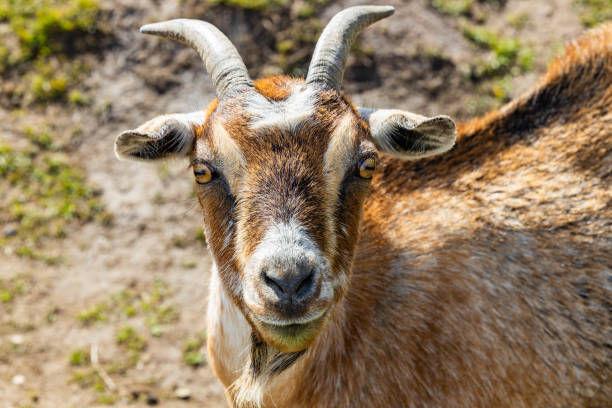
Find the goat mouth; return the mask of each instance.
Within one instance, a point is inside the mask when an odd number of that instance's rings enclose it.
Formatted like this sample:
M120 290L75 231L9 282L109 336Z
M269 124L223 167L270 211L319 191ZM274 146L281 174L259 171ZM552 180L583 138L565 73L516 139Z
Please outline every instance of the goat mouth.
M262 323L268 326L277 327L293 327L306 326L310 323L315 321L322 317L328 311L324 308L323 310L317 311L298 318L288 319L279 319L271 318L264 316L256 316L257 319Z
M303 332L308 330L312 323L308 323L304 324L298 324L282 325L278 325L264 324L265 328L276 333L285 338L290 337L296 337L300 336Z
M265 342L273 347L285 352L294 352L303 350L307 348L317 336L327 322L328 310L325 310L316 317L304 323L291 323L283 322L282 324L276 323L269 323L259 320L256 324Z

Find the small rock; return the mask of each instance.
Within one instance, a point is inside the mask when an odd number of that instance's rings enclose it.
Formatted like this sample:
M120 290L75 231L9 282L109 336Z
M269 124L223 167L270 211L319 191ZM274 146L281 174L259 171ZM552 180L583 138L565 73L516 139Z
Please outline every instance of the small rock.
M16 226L13 224L7 224L3 229L3 233L5 237L11 237L17 235L17 231L18 233Z
M24 340L24 337L21 335L17 334L10 336L10 342L14 345L19 345L23 344Z
M185 387L181 387L176 389L175 394L176 397L183 400L186 400L190 399L191 395L190 394L190 389L189 389Z
M15 385L23 385L25 382L25 376L21 375L17 375L12 378L12 383Z
M147 406L148 405L157 405L159 401L155 396L149 395L148 395L146 399Z

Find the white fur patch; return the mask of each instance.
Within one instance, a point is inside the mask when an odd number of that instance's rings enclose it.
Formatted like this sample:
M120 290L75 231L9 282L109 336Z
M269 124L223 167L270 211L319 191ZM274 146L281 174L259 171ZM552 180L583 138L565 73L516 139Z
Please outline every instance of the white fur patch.
M241 149L229 134L221 121L217 119L212 123L212 129L213 147L218 156L222 161L224 172L230 186L231 191L238 191L240 176L246 166L246 160Z
M330 237L330 251L334 256L336 253L336 233L334 230L335 217L334 216L335 206L331 204L336 202L341 183L349 166L353 164L351 161L353 154L353 148L357 134L357 121L352 112L346 112L339 120L331 135L327 149L324 155L323 165L324 165L323 171L326 184L326 190L328 203L326 216L327 222L327 236Z
M270 100L256 92L249 95L246 104L246 109L251 116L250 127L255 130L270 127L290 129L310 117L315 113L315 106L317 99L317 93L316 89L305 85L300 85L294 87L290 96L284 100L278 101Z
M226 371L232 373L235 379L239 377L249 357L251 343L250 338L251 328L240 310L226 293L223 287L216 265L213 265L209 290L209 298L207 311L208 335L213 341L214 346L210 351L214 356L224 367Z

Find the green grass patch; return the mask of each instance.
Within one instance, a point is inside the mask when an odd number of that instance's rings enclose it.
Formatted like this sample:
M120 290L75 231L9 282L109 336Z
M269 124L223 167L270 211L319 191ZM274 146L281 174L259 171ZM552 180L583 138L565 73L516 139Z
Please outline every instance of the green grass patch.
M96 394L96 399L99 404L108 405L113 405L120 399L120 395L116 392L112 392L108 390L105 383L98 370L93 367L90 367L88 363L78 364L80 366L87 366L84 368L72 370L72 382L77 384L80 388L93 390ZM104 367L108 374L112 374L116 372L111 365L110 367ZM71 362L71 365L76 365Z
M464 36L472 43L481 49L490 51L487 58L474 64L471 69L471 76L475 79L490 78L511 73L516 74L527 71L533 66L533 51L528 47L524 46L518 38L512 38L504 37L495 32L490 30L485 27L464 24L462 31Z
M64 53L69 51L74 42L79 41L79 37L96 31L99 8L97 1L92 0L0 0L0 20L8 21L13 31L18 37L20 46L15 57L19 60L26 60L55 53Z
M197 267L197 261L193 260L187 260L183 262L182 261L181 265L183 268L188 269L193 269Z
M258 10L274 8L282 7L289 2L285 0L209 0L209 3L214 6L215 5L222 4L233 7L250 10Z
M44 129L39 131L29 126L24 127L24 132L27 138L37 147L42 150L56 150L52 139L48 130Z
M135 331L136 330L129 326L125 326L117 330L116 335L116 339L118 344L125 347L128 350L134 352L141 352L146 348L147 342L145 338Z
M200 227L196 229L195 236L196 241L200 242L203 246L207 246L205 234L203 228Z
M133 290L124 290L110 296L108 301L100 302L85 310L77 315L77 319L84 325L90 325L94 323L110 320L112 318L125 320L134 317L144 317L145 323L149 329L151 335L156 336L161 336L164 332L167 325L178 320L179 316L178 311L174 305L170 303L169 298L172 293L167 284L160 280L156 280L152 285L137 292Z
M22 257L43 261L49 264L59 263L63 259L45 254L42 248L46 240L65 238L71 224L95 221L106 223L112 218L105 211L99 199L99 191L87 183L81 170L73 166L68 160L67 156L59 151L61 147L56 145L50 132L27 127L24 131L25 136L31 143L30 147L22 149L15 149L8 145L0 143L0 189L3 193L0 197L0 224L6 226L0 238L0 248L10 248L10 252Z
M81 312L77 315L77 319L84 325L91 325L98 322L102 322L107 320L108 318L109 307L107 303L99 303Z
M194 245L194 244L206 246L206 241L205 234L203 228L199 227L192 234L178 235L172 236L170 239L170 246L182 249L190 247Z
M612 20L612 0L574 0L574 6L578 9L582 23L587 27L593 27L605 21Z
M99 395L97 399L97 402L104 405L113 405L120 400L120 396L116 394L112 393L104 392Z
M522 13L518 13L509 15L507 18L507 22L513 27L519 29L525 27L526 25L529 21L529 14L524 12Z
M90 360L89 352L87 350L81 349L77 349L72 352L69 359L69 364L72 366L85 366L89 364Z
M101 11L97 0L0 0L0 22L5 22L10 29L0 33L0 63L0 72L9 80L17 84L11 92L14 99L20 100L24 103L36 102L43 103L68 100L69 90L77 87L84 72L83 65L73 57L78 53L98 48L103 35L100 23Z
M206 363L207 361L205 352L207 340L206 333L202 332L197 335L188 339L183 349L183 362L187 365L194 367L197 367Z
M74 371L72 377L72 381L78 384L82 388L91 388L99 392L103 392L105 388L104 381L100 376L94 368L88 368L90 369Z
M22 274L11 278L5 279L0 276L0 305L3 303L9 303L13 302L16 298L26 293L28 288L32 285L32 278L28 275Z
M452 16L467 15L466 16L471 14L471 10L474 0L430 0L429 3L434 9L443 14L447 14Z

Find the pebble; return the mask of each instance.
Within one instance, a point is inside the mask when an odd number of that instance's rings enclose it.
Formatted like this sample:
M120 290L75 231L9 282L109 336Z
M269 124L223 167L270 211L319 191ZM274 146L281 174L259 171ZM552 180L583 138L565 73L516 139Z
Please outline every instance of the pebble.
M12 378L12 383L15 385L23 385L25 382L25 376L21 375L17 375Z
M188 388L184 387L179 387L181 388L177 388L175 392L176 397L183 400L187 400L190 399L191 396L190 391Z
M14 345L19 345L23 344L24 340L24 338L22 335L16 334L14 335L12 335L9 340Z
M3 233L5 237L11 237L16 235L17 234L17 230L16 226L12 224L7 224L3 229Z

